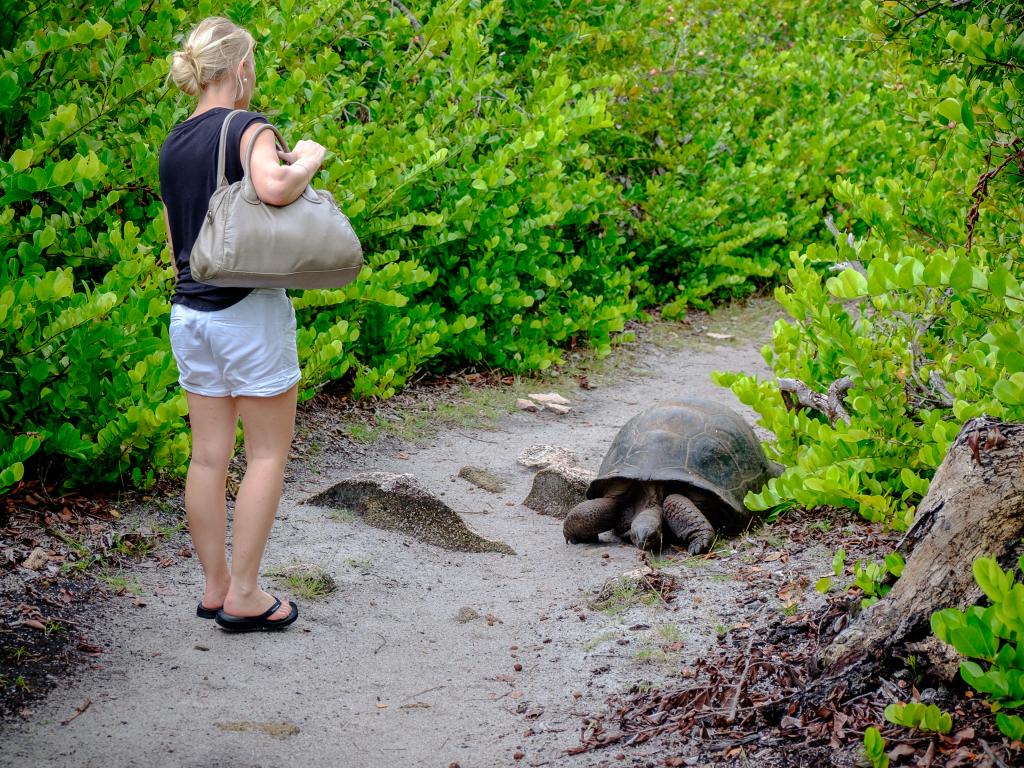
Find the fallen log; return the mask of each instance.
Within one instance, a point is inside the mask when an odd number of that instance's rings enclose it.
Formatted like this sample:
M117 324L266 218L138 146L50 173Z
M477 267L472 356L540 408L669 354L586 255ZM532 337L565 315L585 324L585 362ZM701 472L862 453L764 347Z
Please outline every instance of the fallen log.
M1016 563L1024 533L1024 424L1006 423L984 416L968 421L960 431L918 507L915 519L897 549L907 558L904 571L887 596L860 614L818 657L822 674L808 690L804 701L822 699L831 686L841 683L847 688L846 695L854 697L868 688L905 652L908 644L929 637L931 613L946 607L968 608L983 596L972 576L972 563L979 556L995 557L1004 568Z

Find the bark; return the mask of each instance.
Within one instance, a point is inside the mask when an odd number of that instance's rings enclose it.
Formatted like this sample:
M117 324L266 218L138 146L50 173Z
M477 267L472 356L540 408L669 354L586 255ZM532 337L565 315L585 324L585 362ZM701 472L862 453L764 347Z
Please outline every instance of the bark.
M842 679L848 686L848 694L858 694L857 688L877 682L877 674L910 643L929 636L931 613L946 607L965 608L976 603L982 595L973 578L972 563L979 556L993 556L1005 567L1016 560L1024 527L1024 424L1003 424L986 416L966 422L934 477L914 521L898 548L907 557L904 571L887 596L862 613L823 653L821 659L825 672L818 684Z

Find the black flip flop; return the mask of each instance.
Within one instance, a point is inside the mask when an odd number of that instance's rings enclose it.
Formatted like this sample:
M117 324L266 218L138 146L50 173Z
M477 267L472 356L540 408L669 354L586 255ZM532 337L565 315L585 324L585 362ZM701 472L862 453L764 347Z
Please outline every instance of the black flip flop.
M205 619L214 619L222 607L218 608L207 608L202 605L201 601L197 606L196 613L197 617Z
M275 598L274 604L261 615L253 617L239 617L228 614L222 609L216 613L215 620L218 625L227 631L237 632L269 631L282 629L293 623L298 617L298 608L296 603L292 601L290 614L282 619L273 620L269 619L283 605L280 599Z

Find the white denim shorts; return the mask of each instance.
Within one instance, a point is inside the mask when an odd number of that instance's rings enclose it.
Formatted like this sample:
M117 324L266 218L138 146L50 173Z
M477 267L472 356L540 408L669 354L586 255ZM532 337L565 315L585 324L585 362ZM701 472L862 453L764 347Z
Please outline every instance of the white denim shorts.
M179 384L188 392L212 397L243 396L269 397L284 393L300 380L296 343L296 321L293 307L283 288L260 288L254 290L241 301L225 309L216 311L199 311L180 304L172 304L169 333L172 350L179 370Z

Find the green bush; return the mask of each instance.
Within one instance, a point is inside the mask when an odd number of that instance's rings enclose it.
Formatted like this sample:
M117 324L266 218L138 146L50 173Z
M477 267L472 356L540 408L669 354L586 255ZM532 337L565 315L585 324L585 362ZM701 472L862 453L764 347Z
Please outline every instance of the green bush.
M166 132L189 113L191 103L166 82L169 55L199 18L224 11L257 36L258 89L254 102L292 139L310 135L331 152L315 183L331 189L364 240L368 265L357 282L339 291L308 291L294 296L304 399L335 380L359 397L393 395L418 371L470 364L528 373L560 364L564 347L584 341L602 356L646 305L666 302L669 315L691 304L744 295L779 278L788 251L823 234L822 212L833 198L836 172L862 182L890 166L902 148L866 125L873 114L893 110L895 95L877 83L878 64L858 44L846 44L836 8L789 0L770 6L741 0L722 10L707 0L673 13L665 0L569 2L455 0L409 3L414 20L388 4L343 0L185 5L167 0L114 0L105 4L6 3L10 24L0 31L0 236L0 492L27 474L52 480L149 482L158 472L180 472L189 453L184 410L165 329L172 280L157 192L157 153Z
M1020 161L1023 78L1016 72L1024 60L1019 3L993 2L979 8L928 10L924 3L864 2L864 23L872 40L886 40L886 88L904 94L900 113L883 114L868 123L901 160L871 181L842 180L833 187L836 236L830 245L814 244L793 255L786 285L775 293L789 319L777 323L765 357L778 377L794 377L823 392L844 376L854 383L845 403L851 420L829 423L820 413L786 410L776 383L732 373L717 379L761 413L763 425L774 431L773 455L790 468L748 501L760 509L790 504L846 506L901 528L906 525L962 422L983 412L1010 420L1024 417L1024 342L1021 338L1024 266L1016 256L1023 241L1019 177L1007 169Z
M962 611L952 607L935 612L931 619L932 632L941 640L952 645L962 655L969 658L960 665L961 676L972 688L990 698L993 712L999 712L996 726L1009 738L1019 740L1024 736L1024 721L1018 716L1000 712L1004 708L1018 708L1024 705L1024 583L1014 580L1014 571L1003 571L994 559L982 557L974 561L972 568L976 582L990 602L988 607L974 606ZM1019 568L1024 574L1024 558L1020 558Z

